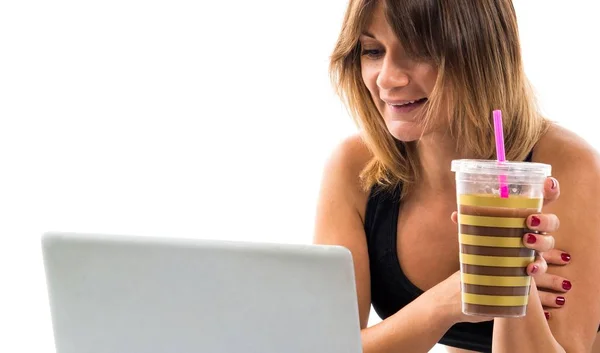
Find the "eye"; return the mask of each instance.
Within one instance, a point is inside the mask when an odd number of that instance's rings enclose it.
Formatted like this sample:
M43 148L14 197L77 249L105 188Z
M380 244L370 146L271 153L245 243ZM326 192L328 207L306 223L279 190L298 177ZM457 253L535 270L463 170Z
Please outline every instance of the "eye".
M364 56L370 59L375 59L380 58L383 54L383 50L382 50L375 48L362 48L361 51L361 56Z

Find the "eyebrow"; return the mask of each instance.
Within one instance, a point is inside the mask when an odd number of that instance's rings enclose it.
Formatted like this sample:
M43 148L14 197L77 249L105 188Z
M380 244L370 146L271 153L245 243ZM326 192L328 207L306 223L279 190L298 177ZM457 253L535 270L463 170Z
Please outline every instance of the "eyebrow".
M366 31L365 31L360 34L363 36L369 37L375 39L376 39L374 35Z

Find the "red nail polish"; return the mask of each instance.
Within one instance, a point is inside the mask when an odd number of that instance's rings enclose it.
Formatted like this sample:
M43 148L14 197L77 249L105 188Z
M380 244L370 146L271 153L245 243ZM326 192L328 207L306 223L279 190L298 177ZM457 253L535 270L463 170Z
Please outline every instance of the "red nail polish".
M561 305L561 306L565 304L565 298L561 296L558 296L556 299L556 303L557 305Z
M566 253L562 253L561 255L561 259L565 262L569 262L571 259L571 258L570 254Z
M541 221L538 217L534 216L532 216L531 219L531 226L536 227L540 225Z
M527 234L527 242L528 244L532 244L536 243L536 239L537 240L535 235L531 234Z
M565 290L570 290L572 287L572 285L570 281L566 280L565 279L562 283L562 288Z
M532 274L536 273L538 271L539 267L537 265L533 265L531 271Z
M546 311L544 313L547 320L551 319L550 318L550 313Z

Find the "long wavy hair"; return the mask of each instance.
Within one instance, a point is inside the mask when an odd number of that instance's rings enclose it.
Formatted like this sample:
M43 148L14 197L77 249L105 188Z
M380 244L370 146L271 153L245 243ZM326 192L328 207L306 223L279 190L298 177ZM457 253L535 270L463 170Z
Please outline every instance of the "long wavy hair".
M432 63L439 70L436 83L423 112L423 125L428 126L437 116L446 116L449 120L449 133L457 142L457 150L468 151L473 158L490 159L495 156L494 132L491 114L494 109L502 109L503 116L506 156L508 160L522 160L548 128L548 121L539 113L532 89L523 69L516 14L511 0L350 0L341 31L330 60L330 74L334 85L360 129L363 139L374 157L361 173L362 184L367 190L377 183L387 189L403 184L403 197L408 193L420 174L416 142L397 141L389 132L362 79L361 70L361 50L359 37L364 30L378 1L382 1L387 21L407 52L412 57Z

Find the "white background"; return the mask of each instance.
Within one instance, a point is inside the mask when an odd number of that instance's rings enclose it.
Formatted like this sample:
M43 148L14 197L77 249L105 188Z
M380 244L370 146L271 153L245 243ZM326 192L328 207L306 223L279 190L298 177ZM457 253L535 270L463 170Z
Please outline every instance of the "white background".
M39 241L42 232L52 230L296 243L311 242L314 210L323 165L332 147L356 129L330 86L327 65L346 5L346 0L261 1L137 1L133 0L79 1L20 1L0 2L0 335L0 352L54 352ZM545 113L594 143L600 113L597 108L599 73L597 2L576 0L564 1L516 0L526 69L537 89ZM379 321L372 313L371 324Z

